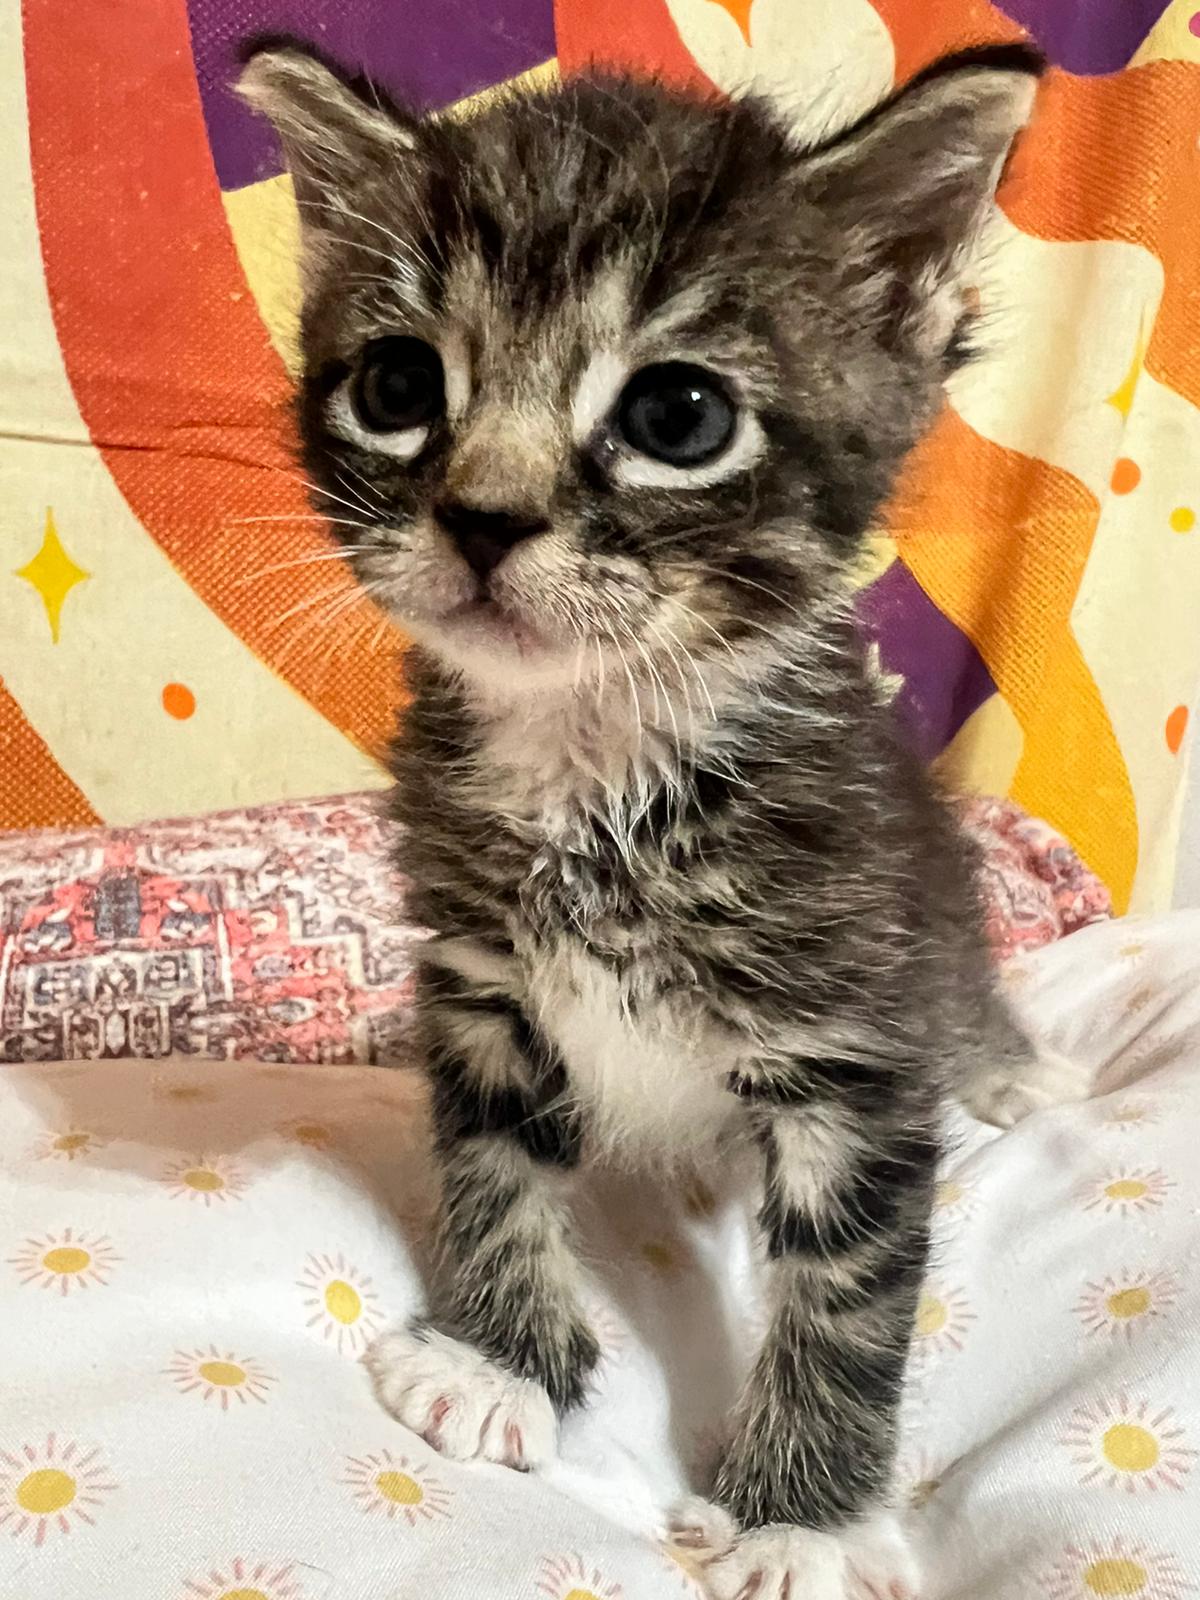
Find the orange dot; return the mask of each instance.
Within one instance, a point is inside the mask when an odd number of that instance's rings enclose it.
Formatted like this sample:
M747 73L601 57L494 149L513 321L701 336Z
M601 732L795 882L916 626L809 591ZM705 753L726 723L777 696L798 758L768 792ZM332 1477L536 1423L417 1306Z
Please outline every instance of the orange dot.
M1116 494L1125 494L1130 492L1140 483L1141 469L1131 458L1121 457L1116 460L1111 473L1110 484L1112 491Z
M1185 533L1191 530L1196 522L1196 512L1189 506L1180 506L1173 509L1169 517L1169 522L1172 529L1179 533Z
M175 681L164 686L161 697L163 707L167 714L178 720L186 720L194 714L196 707L196 701L193 692L186 686Z
M1168 715L1165 725L1165 736L1168 747L1172 754L1178 753L1183 741L1187 727L1189 716L1188 708L1184 705L1178 705Z

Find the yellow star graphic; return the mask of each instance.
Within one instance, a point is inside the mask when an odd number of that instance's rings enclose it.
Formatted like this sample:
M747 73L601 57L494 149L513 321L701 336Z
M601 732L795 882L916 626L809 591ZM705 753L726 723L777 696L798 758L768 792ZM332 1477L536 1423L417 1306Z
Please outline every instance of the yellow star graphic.
M74 563L63 548L56 529L52 511L48 508L42 545L32 560L14 574L30 584L41 596L46 612L53 642L59 642L61 613L66 597L75 586L89 578L91 574Z

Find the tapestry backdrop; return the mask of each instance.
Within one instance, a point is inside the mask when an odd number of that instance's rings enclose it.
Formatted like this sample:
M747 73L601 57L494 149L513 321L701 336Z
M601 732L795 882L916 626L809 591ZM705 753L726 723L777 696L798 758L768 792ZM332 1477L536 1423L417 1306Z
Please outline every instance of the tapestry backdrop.
M1010 173L978 289L994 355L956 380L951 404L902 484L861 576L860 616L911 742L958 786L1010 796L1066 833L1124 907L1168 904L1175 875L1200 638L1200 0L872 0L234 0L29 0L0 12L0 178L6 211L0 274L0 826L114 822L381 785L380 752L402 684L402 639L333 562L306 559L329 547L290 459L288 398L297 300L295 208L271 134L229 92L238 47L250 36L294 32L408 100L459 115L498 83L541 81L598 60L726 90L751 81L777 95L794 121L852 115L949 47L1032 34L1052 61L1035 125Z

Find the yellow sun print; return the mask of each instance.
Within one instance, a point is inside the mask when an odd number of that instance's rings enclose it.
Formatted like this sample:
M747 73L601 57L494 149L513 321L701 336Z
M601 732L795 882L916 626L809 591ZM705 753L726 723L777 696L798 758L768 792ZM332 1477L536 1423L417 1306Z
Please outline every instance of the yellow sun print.
M377 1454L347 1458L344 1475L339 1481L350 1487L353 1497L366 1514L384 1514L389 1521L399 1518L413 1528L418 1522L449 1518L453 1495L437 1478L405 1456L395 1457L385 1448Z
M77 1234L71 1228L60 1233L28 1239L9 1261L23 1286L37 1284L44 1289L57 1289L62 1297L68 1295L72 1290L107 1284L113 1266L121 1260L108 1237Z
M74 1440L62 1442L52 1433L41 1447L27 1444L10 1451L0 1449L0 1529L16 1537L30 1537L39 1548L51 1534L69 1535L78 1521L93 1527L94 1514L116 1488L97 1448L87 1449Z
M1085 1212L1100 1208L1107 1214L1125 1215L1153 1210L1162 1206L1168 1191L1176 1185L1160 1168L1134 1168L1122 1167L1096 1180L1092 1180L1082 1192Z
M294 1564L255 1562L239 1557L234 1559L223 1569L214 1569L202 1579L187 1579L183 1584L184 1597L196 1597L200 1600L305 1600L304 1591L294 1577Z
M243 1405L251 1401L266 1402L270 1385L276 1381L256 1360L228 1352L222 1353L213 1345L206 1350L179 1351L165 1371L183 1394L198 1393L205 1402L215 1400L222 1411L227 1411L235 1401Z
M598 1569L588 1566L577 1553L566 1556L547 1557L543 1559L539 1573L538 1592L555 1600L622 1600L623 1592L619 1584L607 1582Z
M677 1250L671 1242L655 1239L640 1244L638 1253L641 1259L659 1275L669 1277L677 1273L681 1267Z
M950 1174L935 1185L934 1196L934 1212L936 1221L956 1221L975 1214L979 1206L976 1186L967 1179Z
M306 1293L303 1305L308 1314L306 1327L321 1330L324 1338L335 1345L338 1352L357 1354L369 1344L382 1325L382 1309L371 1279L362 1274L340 1254L336 1256L309 1254L297 1286Z
M182 1104L202 1103L215 1101L218 1097L216 1088L212 1085L176 1080L172 1077L154 1079L153 1086L155 1094L171 1101Z
M73 1127L66 1129L44 1130L35 1141L31 1152L35 1159L70 1163L87 1158L105 1146L109 1142L94 1131Z
M977 1318L963 1290L955 1287L944 1287L927 1284L919 1297L914 1326L913 1356L918 1361L933 1355L961 1351L970 1328Z
M249 1182L236 1165L225 1157L208 1157L200 1155L190 1159L184 1158L169 1164L162 1170L161 1181L167 1188L172 1198L184 1198L202 1203L206 1209L233 1200L240 1200Z
M1195 1592L1193 1586L1187 1582L1174 1557L1116 1535L1112 1540L1068 1546L1060 1559L1044 1578L1044 1591L1049 1600L1184 1600L1185 1596Z
M1179 1289L1174 1277L1169 1271L1128 1270L1087 1284L1074 1309L1089 1335L1106 1334L1130 1341L1164 1315L1175 1302Z
M1149 1101L1132 1099L1118 1101L1107 1112L1103 1120L1106 1127L1122 1132L1127 1132L1156 1124L1159 1118L1155 1108Z
M1192 1470L1196 1456L1170 1407L1154 1407L1149 1401L1122 1395L1104 1397L1076 1409L1060 1441L1071 1450L1084 1485L1099 1483L1132 1494L1147 1490L1180 1490Z
M299 1118L279 1124L277 1131L289 1141L315 1150L324 1151L329 1149L333 1142L333 1133L325 1124L310 1118Z

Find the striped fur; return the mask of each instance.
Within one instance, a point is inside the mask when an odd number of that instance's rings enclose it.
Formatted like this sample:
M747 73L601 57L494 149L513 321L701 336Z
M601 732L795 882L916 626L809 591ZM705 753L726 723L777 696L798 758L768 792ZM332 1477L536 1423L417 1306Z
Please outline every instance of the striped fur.
M415 636L409 709L395 753L398 860L413 886L409 914L432 929L418 1001L442 1173L448 1270L427 1324L376 1354L381 1393L399 1416L448 1448L447 1411L464 1407L471 1345L491 1360L487 1403L453 1448L532 1465L530 1379L562 1410L582 1400L598 1348L583 1314L561 1186L581 1164L704 1165L733 1143L761 1152L763 1237L771 1275L770 1326L736 1415L714 1492L743 1527L842 1528L886 1492L900 1387L924 1262L943 1097L956 1090L978 1109L1036 1103L1040 1071L989 984L967 846L924 775L900 749L866 672L850 614L846 570L904 455L934 414L961 341L963 260L1009 142L1028 112L1034 62L1019 50L964 58L933 71L853 128L803 149L754 101L705 101L619 80L587 80L495 105L466 122L419 121L287 50L252 62L244 92L276 120L296 179L308 250L301 413L307 463L358 573ZM631 371L681 358L717 371L737 399L737 428L727 454L692 472L639 460L613 435L612 408ZM345 395L366 341L397 332L435 344L445 369L446 411L392 449L346 423ZM440 501L535 527L482 581L458 556Z

